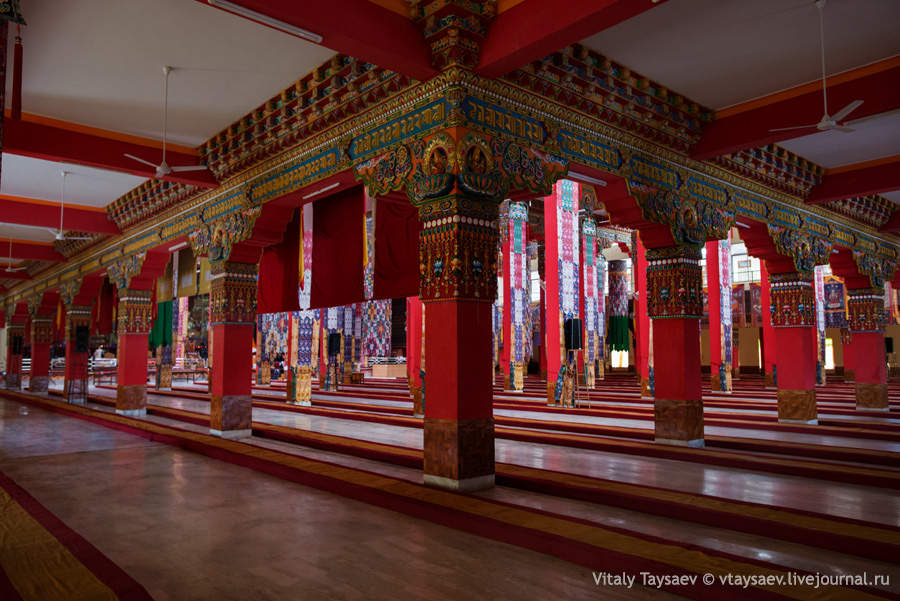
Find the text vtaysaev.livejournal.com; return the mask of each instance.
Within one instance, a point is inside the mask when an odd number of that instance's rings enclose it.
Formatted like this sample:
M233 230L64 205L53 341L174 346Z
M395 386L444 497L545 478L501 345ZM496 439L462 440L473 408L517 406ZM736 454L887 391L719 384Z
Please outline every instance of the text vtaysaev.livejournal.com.
M890 586L890 574L875 574L864 572L860 574L840 574L802 573L790 572L775 574L768 573L754 574L663 574L647 572L634 573L593 571L593 579L597 586L621 587L630 588L637 586L652 588L669 588L699 585L745 588L775 586L792 586L817 588L839 586Z

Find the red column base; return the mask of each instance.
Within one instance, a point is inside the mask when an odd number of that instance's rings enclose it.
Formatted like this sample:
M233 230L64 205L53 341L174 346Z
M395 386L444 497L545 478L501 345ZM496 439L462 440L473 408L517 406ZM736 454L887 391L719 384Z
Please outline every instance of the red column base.
M854 370L845 368L843 374L843 381L846 383L852 383L855 378Z
M115 409L117 414L131 416L141 416L146 415L146 385L139 384L125 385L117 385L116 405Z
M494 418L454 419L429 418L424 419L424 482L434 486L467 492L491 488L494 484Z
M788 423L794 423L817 424L816 394L815 390L798 390L780 389L777 391L778 413L778 418L779 422Z
M889 411L888 394L888 388L886 383L856 382L855 386L856 400L856 409Z
M704 440L703 404L701 399L693 400L667 400L657 398L654 403L655 431L655 442L681 446L704 447Z

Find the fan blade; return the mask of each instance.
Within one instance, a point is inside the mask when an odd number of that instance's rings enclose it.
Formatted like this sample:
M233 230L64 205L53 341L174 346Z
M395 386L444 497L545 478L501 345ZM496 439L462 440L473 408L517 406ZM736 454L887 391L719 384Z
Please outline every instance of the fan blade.
M836 122L843 120L846 116L855 110L861 105L863 104L863 100L855 100L846 106L831 117Z
M135 156L130 154L125 153L124 156L141 163L152 167L156 169L157 165L151 162Z
M196 166L180 166L170 167L171 171L174 172L197 171L207 170L207 167L203 165L198 165Z
M792 130L807 129L815 129L817 126L817 124L811 124L813 125L808 125L788 127L778 128L769 129L769 132L788 131Z

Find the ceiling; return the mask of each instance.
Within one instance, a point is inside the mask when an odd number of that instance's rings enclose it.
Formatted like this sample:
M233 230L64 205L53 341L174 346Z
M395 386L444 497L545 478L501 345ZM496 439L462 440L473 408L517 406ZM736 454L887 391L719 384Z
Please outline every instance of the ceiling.
M855 132L826 131L781 142L779 145L826 168L833 168L863 162L894 155L900 153L900 110L870 118L846 122Z
M127 174L81 166L70 165L22 156L12 155L4 153L2 157L2 174L0 174L0 194L59 202L62 194L62 171L66 170L65 199L67 204L102 208L120 196L144 182L144 178Z
M169 136L173 142L196 147L335 54L329 50L192 0L84 0L61 2L57 0L29 0L22 6L28 25L24 30L23 112L115 131L158 139L162 135L163 65L170 65L178 68L169 77ZM12 80L8 78L7 103ZM14 38L10 36L10 57Z
M818 15L813 0L670 0L583 41L585 45L659 82L709 108L717 110L818 79L821 75ZM827 0L825 12L826 68L829 74L843 72L900 53L900 35L896 32L900 18L900 3L896 0Z

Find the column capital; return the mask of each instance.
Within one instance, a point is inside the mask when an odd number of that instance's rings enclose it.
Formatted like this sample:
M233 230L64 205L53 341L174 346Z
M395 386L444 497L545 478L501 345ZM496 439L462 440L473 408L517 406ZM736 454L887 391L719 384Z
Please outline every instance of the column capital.
M147 252L141 252L118 260L112 263L107 266L107 275L110 281L121 291L127 289L133 277L140 274L147 255Z
M884 292L876 288L865 288L861 289L848 290L848 320L850 332L872 332L883 333L886 325L886 317L884 307Z
M31 339L33 344L48 344L52 342L53 324L54 315L34 315L31 321Z
M440 69L455 65L467 68L475 68L479 62L481 44L487 35L488 26L496 14L496 0L413 0L410 5L410 18L422 27L425 40L431 51L431 63L435 68Z
M119 335L137 333L148 333L152 325L152 290L143 290L125 289L120 291L118 299L117 318L117 331Z
M770 224L767 224L768 232L778 252L782 255L792 258L797 272L806 273L811 273L817 265L828 265L833 249L833 243L823 238L802 230Z
M874 289L879 289L883 288L886 281L888 282L892 280L897 267L896 261L882 255L863 251L853 250L853 258L860 274L869 277L871 285Z
M646 250L647 276L648 314L653 318L700 318L702 314L702 282L701 251L699 247L691 245L680 245Z
M221 217L202 224L188 236L191 247L196 255L208 257L213 272L221 272L223 264L227 263L234 245L244 241L251 237L257 219L261 213L261 207L256 204L245 204L245 206L232 211Z
M800 271L769 275L771 300L770 307L773 327L812 327L816 325L815 291L812 272Z
M256 322L257 308L257 274L258 266L254 264L219 261L216 265L211 278L210 303L210 324L252 324Z
M707 241L725 238L735 221L734 212L727 206L707 200L696 198L670 190L652 187L629 180L628 185L629 191L639 206L644 219L650 222L669 226L673 242L680 245L701 245Z

